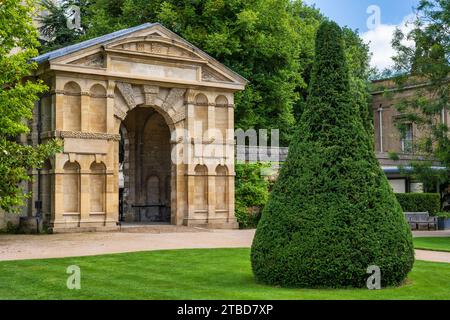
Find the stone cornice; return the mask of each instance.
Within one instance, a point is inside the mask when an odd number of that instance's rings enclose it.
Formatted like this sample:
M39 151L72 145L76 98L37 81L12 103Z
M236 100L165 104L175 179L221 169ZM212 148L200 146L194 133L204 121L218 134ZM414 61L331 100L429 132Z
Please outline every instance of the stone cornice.
M233 104L217 104L213 102L205 103L198 103L194 100L188 99L190 100L185 100L185 104L188 105L192 105L200 107L207 107L209 106L221 108L233 108L236 106Z
M76 96L88 96L94 98L114 98L114 94L109 94L107 95L103 94L99 94L91 93L87 91L78 92L78 93L67 92L64 90L52 90L46 94L45 95L45 96L56 95Z
M227 83L217 82L209 82L194 80L183 80L157 77L150 75L140 75L108 70L87 68L81 68L80 66L72 65L60 64L52 62L48 71L75 73L81 75L93 75L97 77L106 77L111 80L124 81L130 81L131 78L134 82L139 81L150 81L155 84L167 87L167 86L180 87L187 87L194 86L199 87L227 89L233 92L240 91L245 89L245 84L228 82Z
M97 133L86 132L72 131L56 131L52 133L53 137L60 138L68 138L83 139L90 140L95 139L97 140L120 141L120 136L119 134Z

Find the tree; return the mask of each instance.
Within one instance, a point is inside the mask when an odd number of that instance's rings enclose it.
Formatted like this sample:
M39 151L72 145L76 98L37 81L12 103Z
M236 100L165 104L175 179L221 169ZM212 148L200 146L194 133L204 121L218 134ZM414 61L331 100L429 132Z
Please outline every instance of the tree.
M307 106L290 147L288 156L264 210L252 245L251 256L252 268L257 281L272 285L307 287L362 287L366 285L368 267L374 265L381 268L381 282L383 286L398 285L405 279L414 262L414 254L411 232L402 211L374 154L372 138L364 128L359 106L350 95L350 82L348 68L345 57L342 31L334 22L324 22L318 30L316 41L316 54Z
M420 129L422 134L420 138L416 137L412 147L415 153L422 156L426 161L413 161L411 164L414 169L412 175L425 182L429 189L433 189L432 185L450 183L450 139L448 122L442 122L442 115L448 114L450 107L450 15L450 2L446 0L421 0L417 9L416 17L411 31L405 35L401 30L396 30L392 44L397 53L394 59L395 63L395 72L401 74L394 78L396 85L400 89L412 84L426 84L426 86L415 90L413 96L400 100L396 107L403 116L396 124L403 135L407 125L412 123ZM431 170L431 167L436 160L448 169L439 171ZM415 44L411 46L404 43L405 38L411 40Z
M16 142L19 135L28 133L29 131L26 121L32 117L32 111L40 93L44 92L47 88L41 81L23 80L24 77L29 77L37 65L33 63L29 63L30 59L38 54L36 48L38 46L37 33L32 23L32 15L36 8L33 0L4 0L0 7L0 139L0 197L0 208L6 211L17 211L19 206L24 204L24 200L27 196L21 187L21 182L31 180L27 170L41 166L44 160L56 152L59 148L58 144L54 142L35 147L22 145Z
M39 30L42 37L41 40L43 44L41 52L42 53L58 49L65 46L69 45L81 40L86 30L86 25L82 24L77 28L68 27L68 19L73 19L75 13L70 11L74 6L80 9L81 22L87 21L87 9L89 5L89 0L66 0L58 2L51 0L42 0L42 12L38 19L40 25Z
M72 32L71 37L59 37L57 33L47 33L54 43L61 38L59 46L94 37L150 21L158 21L177 33L250 80L246 90L236 96L236 127L243 129L279 129L281 133L281 145L288 145L296 123L303 112L314 54L314 37L318 26L324 18L317 9L306 6L300 1L292 1L254 0L250 1L238 0L224 2L215 0L190 1L184 0L156 1L100 0L84 1L82 16L83 35ZM367 47L353 30L346 29L346 51L352 63L350 68L355 68L351 75L353 79L351 89L355 98L362 99L368 95L367 74L369 56ZM48 17L42 28L48 31L60 30L63 35L70 31L65 25L63 12L56 12ZM55 28L51 21L63 21ZM45 51L55 48L48 42ZM369 116L368 128L372 127Z
M232 0L228 1L208 0L157 0L150 3L145 0L116 0L115 5L116 9L112 10L109 1L99 0L91 5L92 17L87 37L95 36L147 22L158 21L187 40L251 81L246 90L236 96L236 125L244 130L249 128L260 129L281 129L281 139L284 144L290 139L290 130L296 122L293 113L293 105L298 96L294 89L303 83L299 73L300 64L298 59L301 45L301 30L295 29L298 24L291 12L291 2L287 0Z
M350 94L353 99L354 104L358 106L359 111L363 120L364 127L371 136L374 135L373 112L371 102L370 87L370 83L369 79L371 70L369 65L370 59L370 55L369 46L359 37L358 33L348 28L343 28L343 35L345 56L348 64L350 83ZM371 142L375 142L373 138Z
M82 24L83 34L74 33L71 43L103 35L114 31L148 22L160 22L232 69L251 81L244 92L236 94L236 127L244 130L251 129L280 129L281 145L287 146L292 136L295 125L304 109L311 69L314 56L314 37L320 22L325 19L320 12L314 8L304 5L302 1L274 0L194 0L156 0L150 2L146 0L68 0L64 2L84 1L82 8ZM353 96L360 98L368 94L367 87L361 84L367 81L367 77L360 82L360 76L366 76L360 68L368 66L368 49L359 38L356 32L348 30L346 49L353 62L351 66L356 68L352 75L357 80L351 90L356 90ZM44 22L44 28L65 30L64 21L57 29L52 26L51 21L57 20L58 14ZM58 35L49 33L50 38L58 39ZM365 56L365 63L359 60Z

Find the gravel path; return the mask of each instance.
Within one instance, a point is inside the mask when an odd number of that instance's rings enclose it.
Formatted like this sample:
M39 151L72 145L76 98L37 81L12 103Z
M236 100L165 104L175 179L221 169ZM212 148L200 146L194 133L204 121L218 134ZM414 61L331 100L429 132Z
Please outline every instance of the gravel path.
M79 256L86 256L115 253L145 251L189 248L187 249L202 248L227 248L250 247L255 232L251 230L208 230L210 231L169 233L136 233L122 232L100 233L59 234L49 235L0 235L0 260L11 260L34 259L68 257Z
M416 260L422 260L436 262L441 262L450 263L450 253L448 252L429 251L421 250L415 250L416 254Z
M413 231L413 237L450 237L450 230L446 230L444 231Z
M254 230L204 230L197 232L155 233L136 233L122 232L100 233L59 234L49 235L0 235L0 260L11 260L34 259L97 255L115 253L176 249L185 248L189 249L200 248L227 248L250 247L254 234ZM416 250L416 259L429 261L450 263L450 253Z

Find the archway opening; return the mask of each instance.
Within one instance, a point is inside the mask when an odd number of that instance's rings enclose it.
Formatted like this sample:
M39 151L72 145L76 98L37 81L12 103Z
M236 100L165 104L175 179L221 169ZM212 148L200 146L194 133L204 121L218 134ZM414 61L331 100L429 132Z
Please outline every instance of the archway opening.
M142 223L171 223L171 170L172 166L171 157L170 130L161 114L149 107L136 107L128 113L121 127L121 141L119 145L119 170L121 174L119 181L120 220L125 222Z

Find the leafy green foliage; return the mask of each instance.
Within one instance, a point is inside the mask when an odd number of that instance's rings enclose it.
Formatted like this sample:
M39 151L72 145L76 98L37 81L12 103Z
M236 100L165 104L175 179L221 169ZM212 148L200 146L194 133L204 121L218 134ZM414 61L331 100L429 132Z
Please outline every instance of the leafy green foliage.
M41 53L58 49L78 41L84 34L87 26L83 24L78 28L69 28L67 21L71 13L69 9L73 6L80 8L81 22L87 21L88 12L86 10L89 4L90 0L65 0L56 2L52 0L42 0L41 5L42 9L45 14L41 15L37 19L40 23L39 31L43 37L43 44ZM72 15L70 18L74 18Z
M67 0L62 3L83 2L82 11L82 34L73 33L74 39L65 36L68 27L59 22L60 12L55 11L55 18L49 17L42 27L51 30L59 30L61 36L55 31L53 43L59 46L106 34L114 31L148 22L159 22L200 48L235 71L247 78L250 82L245 91L236 95L236 127L243 129L280 129L281 145L288 145L296 123L304 109L311 70L314 58L314 38L319 24L325 18L315 9L304 5L302 1L274 0L150 0ZM366 86L369 55L367 46L362 43L356 32L346 29L346 51L351 64L353 81L351 88L354 97L363 104L368 94ZM57 29L53 28L52 24L59 25ZM366 103L362 108L367 108Z
M369 48L358 35L354 31L347 28L343 28L343 37L345 48L345 55L349 70L350 86L350 95L353 99L353 103L358 109L361 115L364 127L370 136L374 135L373 113L372 106L370 102L371 98L369 84L370 68L369 63L370 59ZM374 142L374 138L370 141Z
M409 167L407 170L404 165L399 165L400 172L406 176L408 176L413 180L422 182L423 184L424 191L428 193L437 192L437 186L441 185L445 185L448 181L447 173L447 169L443 167L438 170L435 167L436 159L429 159L425 156L417 160L412 160L407 167Z
M377 265L381 270L383 286L398 285L405 279L414 262L414 255L411 232L402 211L374 154L372 138L364 128L359 106L350 95L350 82L344 50L342 30L334 23L324 22L317 33L316 55L307 106L289 150L289 154L264 210L253 241L251 258L254 275L259 282L273 285L307 287L362 287L366 285L368 266Z
M450 212L438 212L433 215L435 216L442 219L450 219Z
M249 80L250 84L244 92L236 96L236 125L244 130L250 128L281 129L281 140L286 143L290 136L290 129L295 123L293 105L298 98L297 88L305 85L299 71L301 62L299 58L303 47L302 35L308 32L311 39L315 30L293 14L293 6L289 0L232 0L228 1L218 0L156 0L150 2L146 0L118 0L113 2L102 0L92 1L89 10L87 35L83 38L89 38L146 22L159 22L200 48ZM317 11L307 8L311 12L317 16Z
M26 120L31 119L34 104L38 99L38 95L46 90L46 86L41 81L23 80L23 78L31 75L37 64L29 63L30 59L38 54L36 48L39 44L37 40L37 33L32 24L32 16L35 9L34 1L5 0L0 7L0 139L0 197L0 208L6 211L13 211L18 210L18 206L22 205L26 196L20 183L31 180L27 170L41 166L42 162L59 149L59 145L55 142L34 147L22 145L16 142L18 136L29 132Z
M450 144L449 125L442 122L441 117L442 110L448 111L450 107L450 32L449 28L450 22L450 2L446 0L421 0L417 9L417 14L413 28L408 34L404 34L401 30L397 30L393 42L393 46L397 53L395 59L395 72L402 74L396 77L395 81L399 89L412 84L429 84L425 87L415 90L413 95L399 101L395 106L404 116L398 121L397 125L401 131L405 123L412 123L422 131L421 138L417 137L414 142L413 148L415 152L428 160L429 168L436 159L449 169L437 172L441 178L432 177L435 180L447 186L450 182ZM420 167L420 162L412 163L413 168L427 181L427 174L421 174L424 170ZM404 45L405 38L414 42L414 46Z
M401 206L404 212L427 212L431 214L429 215L434 215L441 210L441 206L440 195L436 193L398 193L396 195L397 199Z
M6 224L6 227L4 229L0 229L0 234L18 234L19 232L19 226L10 221L9 220Z
M250 228L256 228L260 218L260 214L267 202L269 195L269 184L268 179L261 175L261 170L267 167L267 164L255 163L244 163L235 165L236 176L235 181L235 214L241 228L245 229Z

